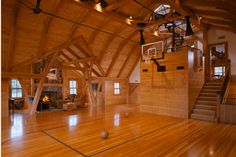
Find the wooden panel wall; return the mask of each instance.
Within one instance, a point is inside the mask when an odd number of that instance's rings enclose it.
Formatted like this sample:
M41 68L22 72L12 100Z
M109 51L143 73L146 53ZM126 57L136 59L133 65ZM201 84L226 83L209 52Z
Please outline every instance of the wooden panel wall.
M131 104L135 104L140 105L140 95L139 97L140 89L140 83L129 83L129 88L128 103Z
M125 104L127 99L128 80L129 79L114 79L116 78L113 79L105 80L105 105L110 105L121 104ZM120 83L121 93L122 94L116 95L114 93L114 83L116 82Z
M81 94L82 92L83 84L83 80L77 75L72 71L70 70L65 70L64 68L63 73L63 89L64 87L63 92L63 99L67 96L69 95L69 81L72 80L76 80L77 82L77 94Z
M197 52L189 51L188 54L188 69L189 73L188 84L189 87L188 88L189 110L189 112L190 114L194 106L196 100L202 87L204 83L204 71L202 70L194 70L194 57L195 55L193 54ZM204 69L203 67L202 69Z
M9 90L9 83L7 79L2 79L1 84L1 115L2 119L4 117L8 117L9 113L8 106Z
M236 82L230 82L229 87L228 96L226 97L231 98L236 98Z
M149 112L162 115L167 115L171 116L187 118L188 116L188 62L187 49L180 52L166 54L164 60L160 60L158 61L160 65L166 65L166 72L157 72L155 63L150 63L148 64L144 62L141 63L141 76L140 99L140 110L145 112ZM176 66L184 66L184 70L176 70ZM147 72L143 72L144 69L147 69Z
M232 105L224 104L226 105L222 104L221 106L220 121L226 123L236 124L236 105Z

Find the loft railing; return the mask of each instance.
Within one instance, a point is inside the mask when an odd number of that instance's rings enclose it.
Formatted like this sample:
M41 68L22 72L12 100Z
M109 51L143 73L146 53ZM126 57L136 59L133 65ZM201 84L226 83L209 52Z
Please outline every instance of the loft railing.
M220 89L217 94L218 94L218 101L216 111L216 121L219 122L220 118L220 106L223 102L225 93L230 79L230 70L231 66L230 61L229 59L227 66L226 65L226 69L225 78L224 76L223 81Z
M236 105L236 98L223 98L222 104Z

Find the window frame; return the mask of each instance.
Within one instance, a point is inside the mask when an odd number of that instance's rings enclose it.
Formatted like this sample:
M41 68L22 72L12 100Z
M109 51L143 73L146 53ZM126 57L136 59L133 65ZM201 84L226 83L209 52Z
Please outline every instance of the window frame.
M116 95L121 95L121 93L120 82L114 82L113 85L113 94Z
M23 93L22 86L19 80L17 79L11 79L11 98L23 98ZM13 81L16 81L15 86L14 88L13 86ZM13 93L15 93L15 96L13 96ZM20 94L19 96L19 92L20 90ZM18 86L19 84L19 88ZM14 91L16 92L13 92Z
M77 96L77 80L73 79L72 79L70 80L69 81L69 92L70 96L71 94L76 94ZM71 86L71 82L75 82L75 86ZM71 93L71 90L74 90L76 92L74 93L75 92Z

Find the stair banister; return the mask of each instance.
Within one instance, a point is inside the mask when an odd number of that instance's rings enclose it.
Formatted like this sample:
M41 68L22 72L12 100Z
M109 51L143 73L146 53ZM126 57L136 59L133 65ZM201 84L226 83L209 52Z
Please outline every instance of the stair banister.
M230 72L231 64L230 66L230 61L229 59L227 66L225 76L223 79L223 82L219 91L217 92L218 96L218 101L216 109L216 121L219 122L220 118L220 106L222 103L225 93L225 92L227 88L228 83L230 79Z

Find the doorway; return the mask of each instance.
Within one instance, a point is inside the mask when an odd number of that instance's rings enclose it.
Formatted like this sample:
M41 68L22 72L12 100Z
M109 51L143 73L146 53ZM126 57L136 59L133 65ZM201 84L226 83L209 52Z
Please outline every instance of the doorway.
M212 44L208 45L210 53L210 80L222 80L220 79L224 78L228 65L228 46L227 42L223 42L225 43L220 43Z

